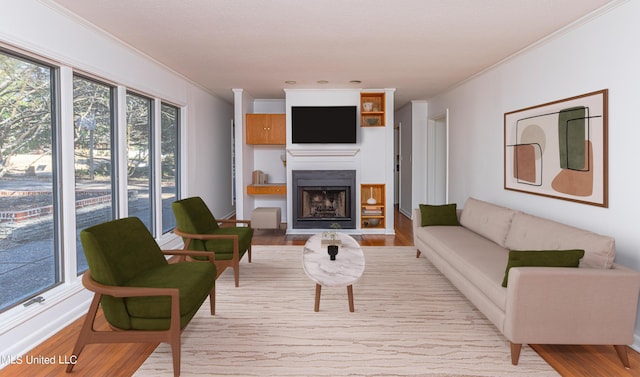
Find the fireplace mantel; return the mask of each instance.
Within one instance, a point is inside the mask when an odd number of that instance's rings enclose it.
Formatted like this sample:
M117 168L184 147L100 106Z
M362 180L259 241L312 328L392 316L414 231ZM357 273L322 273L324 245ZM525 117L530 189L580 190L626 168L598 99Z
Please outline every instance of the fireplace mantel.
M288 148L287 151L291 156L298 157L312 157L335 156L354 156L360 152L360 148L356 147L351 147L349 148L330 149L328 148Z

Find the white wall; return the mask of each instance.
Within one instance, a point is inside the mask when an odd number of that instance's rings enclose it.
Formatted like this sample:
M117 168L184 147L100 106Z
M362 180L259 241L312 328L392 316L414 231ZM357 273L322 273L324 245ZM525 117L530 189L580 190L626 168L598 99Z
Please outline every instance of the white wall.
M450 108L450 201L462 205L468 196L472 196L615 237L617 249L617 262L640 271L640 234L637 220L640 207L637 172L639 159L636 153L640 139L637 112L639 97L640 69L640 49L636 48L640 29L640 1L625 2L588 22L577 25L529 50L514 57L447 92L429 100L429 115L434 116ZM503 113L606 88L609 89L608 123L609 137L609 208L604 208L503 190ZM640 345L640 330L637 320L635 348Z
M231 162L231 139L232 121L234 117L233 106L213 96L194 86L190 86L188 91L187 108L186 140L183 144L187 161L186 179L187 183L186 192L183 192L183 196L201 196L215 216L219 218L229 217L236 211L232 201Z
M427 203L427 177L421 173L427 171L426 157L428 154L427 148L428 144L427 135L428 102L424 101L415 100L411 102L412 106L411 145L411 182L412 186L411 193L412 207L416 207L421 203ZM412 217L411 211L407 216Z
M414 207L412 200L412 144L413 106L411 102L395 112L395 119L400 130L399 134L398 151L400 160L399 163L400 167L399 178L399 187L397 187L399 199L399 211L406 216L411 217L412 208ZM426 150L426 144L419 148L419 152ZM427 176L423 173L419 173L420 177ZM426 198L426 187L424 191ZM426 152L423 159L426 159Z
M183 195L202 195L215 213L226 215L234 211L231 203L230 144L230 123L233 116L233 106L209 94L189 81L61 10L47 1L23 0L7 2L0 13L0 45L13 50L17 49L46 60L60 67L65 74L61 83L63 93L71 93L70 71L80 71L118 86L121 92L125 87L165 100L182 107L186 113L182 116L186 147L182 162L186 173L183 179ZM46 293L46 300L43 304L33 305L28 308L17 307L0 315L0 347L4 355L19 355L37 344L86 312L90 296L78 280L68 281ZM74 135L67 128L72 122L62 122L62 135ZM63 145L72 145L73 141L63 140ZM72 181L66 183L66 187L75 185ZM69 243L74 243L73 237L69 237Z

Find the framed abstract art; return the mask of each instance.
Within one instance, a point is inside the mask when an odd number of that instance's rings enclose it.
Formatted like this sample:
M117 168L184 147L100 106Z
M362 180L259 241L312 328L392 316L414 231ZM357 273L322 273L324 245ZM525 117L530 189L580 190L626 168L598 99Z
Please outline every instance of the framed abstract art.
M504 118L504 189L604 207L608 206L607 137L607 121L608 89L598 91L505 113Z

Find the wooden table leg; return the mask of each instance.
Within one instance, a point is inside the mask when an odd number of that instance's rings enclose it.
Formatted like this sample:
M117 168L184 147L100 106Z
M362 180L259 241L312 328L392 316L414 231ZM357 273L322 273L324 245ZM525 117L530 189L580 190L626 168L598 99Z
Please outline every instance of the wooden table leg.
M347 287L349 304L349 308L350 312L354 312L354 305L353 292L352 285L348 285Z
M315 302L314 311L317 312L319 311L320 299L321 290L321 286L320 284L316 284Z

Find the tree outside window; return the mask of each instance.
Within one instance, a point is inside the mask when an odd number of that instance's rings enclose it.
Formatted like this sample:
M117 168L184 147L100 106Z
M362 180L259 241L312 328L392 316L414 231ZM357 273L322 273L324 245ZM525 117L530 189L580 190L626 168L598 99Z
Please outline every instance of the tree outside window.
M57 239L57 198L54 182L56 155L53 141L55 128L52 103L55 103L53 96L55 92L55 70L45 65L0 51L0 287L0 311L6 310L60 283L61 279L60 257Z

